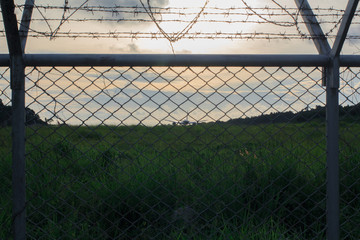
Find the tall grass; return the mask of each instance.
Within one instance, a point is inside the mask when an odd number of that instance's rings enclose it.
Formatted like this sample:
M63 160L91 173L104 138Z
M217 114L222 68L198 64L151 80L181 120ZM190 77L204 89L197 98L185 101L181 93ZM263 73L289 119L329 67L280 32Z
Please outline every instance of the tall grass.
M27 129L27 234L30 239L39 239L44 236L48 239L89 239L93 238L112 239L164 239L323 239L325 234L326 193L325 188L326 177L325 158L325 133L324 124L314 121L306 124L280 124L249 126L238 126L222 124L202 124L195 126L158 126L154 127L134 126L123 127L101 126L86 127L72 126L51 126ZM348 149L344 149L346 160L343 164L344 169L358 163L358 152ZM359 206L357 201L350 202L358 190L358 185L351 189L351 193L344 192L342 204L348 204L352 210ZM8 204L4 214L0 214L0 226L5 230L0 239L4 238L6 230L11 224ZM347 229L353 229L360 214L358 210L342 226ZM1 174L6 174L10 166L10 158L8 154L1 162ZM342 179L350 184L360 177L359 171L354 171ZM9 195L9 189L1 186L1 192ZM359 230L352 230L353 236L360 236ZM354 139L351 145L358 146L358 141ZM358 125L352 125L353 129L358 129Z

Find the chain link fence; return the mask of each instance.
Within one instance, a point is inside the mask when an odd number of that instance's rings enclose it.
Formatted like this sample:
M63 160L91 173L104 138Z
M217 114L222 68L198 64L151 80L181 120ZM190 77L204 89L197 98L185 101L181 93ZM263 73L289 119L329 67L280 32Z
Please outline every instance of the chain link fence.
M359 80L360 68L356 67L346 68L341 69L340 102L340 110L340 211L341 215L340 223L340 227L343 239L355 239L359 238L360 234L359 230L355 227L351 227L349 226L359 224L360 194L360 176L359 172L360 165L359 161L360 157L359 147L356 145L359 134L359 115L360 111L359 96L360 91L359 86L360 82Z
M346 8L325 6L312 9L306 0L296 0L292 7L273 0L255 7L243 0L234 6L205 2L198 4L171 5L165 1L119 4L105 3L100 6L94 1L85 0L81 2L54 1L50 6L28 0L22 6L11 1L0 1L4 27L0 32L6 39L9 54L0 54L0 239L278 239L360 239L358 227L360 221L359 126L359 83L360 57L345 53L358 53L357 41L359 37L351 26L358 23L357 1L348 1ZM34 45L30 52L53 52L67 44L67 52L79 51L76 46L96 52L119 52L132 54L27 54L26 39L39 38L41 49ZM250 51L308 52L307 40L314 42L319 55L266 54L243 54ZM166 52L157 40L167 40L172 54L133 54L149 52ZM269 41L265 47L239 44L243 40ZM72 48L67 43L68 38L89 39ZM185 47L190 39L198 43L181 49L173 45L181 39ZM177 50L183 52L206 52L206 55L190 54L175 54ZM212 51L206 41L217 39ZM209 54L213 52L226 52L237 49L233 54ZM49 45L46 39L59 41ZM120 40L121 44L113 44L114 39Z
M0 192L1 196L0 201L0 225L1 233L0 238L4 238L6 232L9 232L11 228L11 211L12 207L11 188L12 184L11 173L11 129L8 125L11 112L10 110L11 100L11 94L9 76L9 68L5 68L1 67L0 70L0 182L1 180Z
M27 238L32 239L324 239L326 232L326 169L325 88L321 86L322 68L316 67L147 67L26 67L26 171L27 195L26 204ZM359 131L359 68L342 68L340 93L341 239L359 239L360 233L357 227L360 217L359 146L358 135ZM1 130L1 165L2 197L0 225L1 239L11 237L11 181L10 126L2 125ZM0 82L4 107L10 105L8 67L2 71Z

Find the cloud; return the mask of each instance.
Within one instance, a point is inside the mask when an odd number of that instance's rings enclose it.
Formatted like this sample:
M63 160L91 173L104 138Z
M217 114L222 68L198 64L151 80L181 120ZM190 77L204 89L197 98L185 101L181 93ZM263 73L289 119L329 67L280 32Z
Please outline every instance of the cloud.
M192 52L192 51L185 49L180 50L178 51L175 49L176 54L191 54Z
M90 0L76 0L70 1L67 5L68 9L64 12L64 0L54 0L50 2L43 0L37 0L36 3L37 8L33 11L33 19L42 19L42 21L33 21L31 25L34 30L42 32L56 29L61 24L61 31L70 31L74 32L86 29L89 29L89 26L94 26L94 30L98 31L99 30L95 27L101 23L103 29L112 30L110 26L115 26L134 25L133 19L149 19L146 12L144 11L140 0L117 0L113 1L109 0L100 1ZM163 7L169 4L169 0L150 0L151 7ZM150 23L143 22L135 24L143 26ZM21 11L17 11L18 19L21 19ZM24 1L16 0L16 4L23 4ZM64 18L69 21L61 23L60 19ZM96 19L99 21L83 21L87 19ZM146 7L148 0L142 0ZM83 8L79 10L79 6L85 6L88 10ZM131 21L120 21L125 19ZM131 8L123 8L125 7L133 7ZM70 21L72 20L79 20L77 21Z
M150 1L149 1L152 7L161 7L165 6L169 4L169 0L152 0ZM147 3L148 1L146 0L142 0L145 5L145 2L147 7Z
M90 5L99 6L99 5L107 7L120 6L140 6L141 4L140 0L119 0L115 1L109 0L105 0L100 2L96 0L89 0L88 3ZM165 6L169 4L169 0L150 0L151 7L152 6L157 7L161 7ZM86 0L76 0L78 1L74 1L78 4L80 4ZM142 0L144 4L147 4L147 0Z
M95 8L102 11L86 11L82 10L75 12L73 8L66 12L66 17L74 13L69 20L64 22L58 30L56 37L49 41L50 37L42 38L37 32L43 33L47 36L59 26L63 13L64 0L54 0L50 1L44 0L36 0L37 6L57 6L57 9L47 8L34 9L31 36L28 43L27 52L47 52L126 53L172 53L169 42L161 34L159 30L149 17L142 7L141 1L147 7L149 2L152 7L183 7L190 8L190 13L196 12L205 1L148 0L106 0L100 1L90 0L86 2L86 6ZM264 22L249 11L247 16L233 14L228 16L205 14L200 17L200 21L192 26L189 33L194 34L195 39L182 39L172 44L176 54L205 53L317 53L312 41L291 39L287 40L280 39L248 41L235 39L210 39L217 34L226 33L235 34L256 33L281 34L285 33L295 35L299 35L295 26L287 28L270 24L260 24L256 21ZM185 14L184 16L169 14L154 15L161 27L171 36L176 34L186 27L187 23L178 21L193 19L193 14ZM342 0L309 0L311 6L326 8L332 6L343 9L346 5L346 1ZM206 11L216 11L210 8L214 6L221 8L242 7L241 1L233 0L224 1L211 0ZM259 7L277 7L271 0L258 0L254 1L246 0L250 6ZM353 53L359 51L355 45L359 45L358 40L353 39L346 48L346 53ZM265 16L266 19L277 21L290 21L294 20L285 14L280 16ZM86 0L70 0L69 7L80 7ZM214 21L230 20L237 21L248 20L248 22L236 24L209 22ZM295 7L295 3L284 0L278 0L279 4L291 8ZM207 39L201 39L196 37L196 33L214 33ZM353 34L358 35L360 27L353 24L350 30ZM332 28L333 24L322 25L325 32ZM304 34L309 34L304 24L300 24L301 30ZM149 34L144 37L143 33L158 33L157 36ZM21 9L18 8L18 19L21 19ZM39 11L40 10L48 21L44 21ZM17 4L23 4L23 0L15 0ZM118 7L138 7L124 9ZM332 18L327 19L323 20L336 21ZM106 6L108 11L103 11ZM333 41L334 37L328 40ZM172 20L167 22L162 20ZM2 45L6 47L6 42Z
M88 6L99 6L104 7L113 8L114 12L109 11L108 13L101 13L105 16L109 17L110 16L115 16L120 18L124 17L129 18L130 16L134 17L137 15L132 13L128 14L123 12L119 13L120 12L116 12L117 7L133 7L137 6L140 10L142 7L141 1L147 7L148 7L148 3L147 5L148 0L121 0L113 1L107 0L99 2L100 1L94 0L89 0L87 3ZM163 7L168 5L169 4L169 0L149 0L151 7ZM78 0L76 5L79 5L85 1L86 0Z
M129 44L128 45L130 52L134 53L138 53L139 51L139 49L137 45L133 43Z
M133 53L131 54L141 53L141 52L137 44L133 43L129 43L131 44L128 44L124 47L119 47L114 45L110 47L110 50L113 52L119 53L119 54L123 53L121 54L128 53Z

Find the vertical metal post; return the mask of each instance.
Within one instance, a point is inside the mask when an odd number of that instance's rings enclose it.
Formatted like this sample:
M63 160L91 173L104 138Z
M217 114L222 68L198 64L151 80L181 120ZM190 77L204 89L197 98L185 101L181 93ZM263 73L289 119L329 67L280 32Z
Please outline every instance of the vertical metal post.
M12 162L12 179L13 201L13 221L14 239L25 239L25 231L26 233L25 224L26 220L25 207L26 195L25 172L25 103L24 80L24 69L22 57L15 56L11 60L11 82L17 82L20 84L12 84Z
M329 70L326 90L327 104L326 110L327 114L327 240L336 240L340 239L340 193L339 156L339 94L340 78L339 74L340 70L339 59L340 54L358 4L359 0L349 0L337 35L332 49L330 55L332 60Z
M23 57L16 17L14 10L15 9L13 0L1 0L1 7L5 28L10 57L10 61L12 97L12 182L13 210L12 214L13 228L13 236L14 240L22 240L26 238L26 221L25 206L26 196L25 173L25 91L25 78Z
M339 220L340 216L339 206L340 202L339 189L339 57L335 57L332 61L331 65L328 69L328 79L326 89L326 121L327 143L327 216L327 240L339 240L340 238Z

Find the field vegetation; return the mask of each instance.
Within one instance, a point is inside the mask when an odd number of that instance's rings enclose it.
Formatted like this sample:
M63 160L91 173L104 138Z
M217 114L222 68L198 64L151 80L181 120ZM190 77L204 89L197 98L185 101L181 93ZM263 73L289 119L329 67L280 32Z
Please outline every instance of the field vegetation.
M324 239L326 226L326 149L325 124L315 119L306 123L286 123L246 125L233 125L225 123L200 124L193 126L157 126L153 127L137 126L27 126L27 160L27 234L29 239L238 239ZM341 165L342 183L341 187L342 233L349 239L355 239L360 236L358 225L360 219L359 178L360 141L355 133L360 131L360 125L343 122L341 126ZM2 127L0 131L0 178L5 179L0 186L1 201L0 222L0 239L5 239L11 235L11 158L10 127Z

